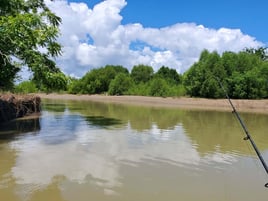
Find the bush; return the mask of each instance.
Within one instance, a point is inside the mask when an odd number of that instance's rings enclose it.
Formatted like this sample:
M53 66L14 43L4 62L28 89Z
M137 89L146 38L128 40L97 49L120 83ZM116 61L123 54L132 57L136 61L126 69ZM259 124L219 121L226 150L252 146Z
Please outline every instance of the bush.
M126 93L133 84L133 82L129 75L128 75L124 73L119 73L111 82L109 86L109 92L108 90L109 95L122 95L126 94Z
M149 93L150 87L148 83L141 83L139 84L135 84L131 86L133 87L130 87L130 88L127 93L129 94L127 95L134 95L145 96L149 96Z
M164 79L160 78L155 78L151 81L150 85L150 89L149 94L151 96L157 96L166 97L170 94L169 92L169 88L167 83Z
M109 65L97 69L93 69L85 74L80 80L80 89L81 93L86 94L95 94L106 93L109 89L110 84L111 82L116 76L117 75L121 73L127 75L129 74L128 70L125 68L121 66L116 66Z
M24 81L19 84L15 86L14 91L17 93L36 93L38 90L35 84L31 81Z
M186 95L186 91L185 87L181 84L179 85L170 86L169 90L169 94L168 96L174 97L178 97L185 96Z
M73 94L81 94L82 92L82 83L80 79L76 79L72 78L69 81L68 86L67 84L67 89L68 93Z

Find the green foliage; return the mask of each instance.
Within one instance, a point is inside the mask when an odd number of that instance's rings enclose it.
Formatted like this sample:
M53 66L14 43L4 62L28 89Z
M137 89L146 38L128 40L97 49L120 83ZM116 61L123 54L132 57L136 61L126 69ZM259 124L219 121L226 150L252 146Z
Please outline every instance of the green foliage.
M0 31L0 78L3 78L3 82L12 83L14 80L18 71L20 70L20 66L25 65L29 67L34 73L34 79L42 82L45 78L45 74L41 72L59 72L59 70L50 58L58 56L61 52L61 46L56 41L58 34L58 27L61 21L61 19L49 10L43 0L1 0L0 5L0 22L1 26ZM11 84L6 85L0 82L0 88L5 88ZM38 51L42 47L42 52Z
M133 82L129 75L128 75L124 73L119 73L111 82L109 88L109 92L108 90L109 95L123 95L127 93L127 92L133 84Z
M182 84L176 85L170 84L164 79L155 77L155 78L146 83L141 83L132 85L132 87L128 90L128 94L131 95L150 96L170 97L177 97L182 96L186 94L184 86Z
M268 77L264 78L260 73L259 69L254 69L250 71L249 71L244 74L233 73L232 78L230 81L230 87L231 95L233 98L252 99L267 98L268 96L268 90L267 85Z
M268 59L267 51L267 47L260 47L256 49L252 48L246 48L245 51L246 52L250 54L256 55L257 57L264 61L267 61Z
M12 88L14 84L14 80L16 76L16 75L19 71L21 69L14 64L13 66L12 64L7 62L5 56L0 54L0 90L7 90L12 89Z
M183 77L183 81L187 94L195 97L218 98L224 98L225 96L218 82L219 79L227 90L231 98L257 99L258 98L267 98L268 94L268 63L265 59L267 55L263 52L266 48L256 50L252 49L247 49L238 53L228 52L224 52L221 57L217 52L209 53L206 49L201 53L199 61L192 66L188 71L186 71Z
M41 87L42 90L48 92L57 91L57 92L61 91L65 91L67 90L68 78L61 72L56 73L46 72L43 79L43 85ZM36 83L35 79L34 82Z
M195 63L184 75L184 84L187 94L191 96L198 97L215 98L219 98L224 96L223 92L220 86L215 78L216 77L221 80L226 76L226 72L221 62L219 54L216 52L208 53L208 51L204 50L201 54L199 61L199 62Z
M154 72L152 67L150 66L143 65L133 66L131 73L131 76L135 83L145 83L149 81L152 77L153 76L153 72Z
M116 77L116 75L121 73L126 75L130 75L127 69L121 66L119 66L107 65L107 66L96 69L94 69L90 71L78 81L73 86L75 90L71 90L72 93L93 94L98 94L106 92L108 92L111 81Z
M185 96L186 94L186 90L184 86L182 85L184 84L178 84L180 85L171 86L170 88L170 92L169 96L174 97L178 97Z
M167 83L164 79L160 78L154 78L156 79L152 79L151 83L150 81L150 86L149 95L151 96L155 96L166 97L170 94L169 92L169 88Z
M134 83L136 84L132 85L128 91L128 94L131 95L147 96L149 96L149 92L150 88L149 83L137 83L139 84Z
M225 69L227 76L231 76L233 72L234 72L238 65L238 54L233 52L228 52L230 51L226 52L225 52L222 54L221 61L223 69Z
M38 92L38 90L35 84L33 83L35 82L29 81L24 81L19 84L15 86L14 91L17 93L23 93L25 94L30 93L34 93Z
M148 66L141 65L133 67L132 74L129 74L128 70L121 66L116 66L108 65L97 69L93 69L80 79L70 79L68 86L68 92L75 94L99 94L108 92L109 95L130 95L153 96L160 96L164 97L171 96L180 96L185 95L185 89L181 83L182 78L174 69L170 69L167 67L163 67L154 75L152 67Z
M77 94L81 93L81 90L83 86L81 79L71 78L70 79L68 83L67 88L68 93L73 94Z
M175 69L171 69L167 67L163 66L156 72L157 73L153 76L158 77L164 79L169 83L172 84L180 84L182 82L182 78L177 72Z

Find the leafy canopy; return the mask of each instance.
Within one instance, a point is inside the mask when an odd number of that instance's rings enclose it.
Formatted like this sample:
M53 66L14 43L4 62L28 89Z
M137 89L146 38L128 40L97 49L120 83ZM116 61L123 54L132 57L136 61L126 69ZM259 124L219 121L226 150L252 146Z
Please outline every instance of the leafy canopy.
M0 81L0 88L8 88L8 86L12 84L16 76L20 69L20 67L24 65L29 67L34 73L34 80L38 82L42 82L46 75L45 72L59 72L59 69L57 68L55 63L51 58L60 55L61 51L61 47L59 43L56 42L59 32L58 27L62 20L48 9L43 0L1 0L0 3Z
M135 83L144 83L149 81L152 77L154 72L152 67L150 66L142 65L138 65L133 67L131 72L131 76Z

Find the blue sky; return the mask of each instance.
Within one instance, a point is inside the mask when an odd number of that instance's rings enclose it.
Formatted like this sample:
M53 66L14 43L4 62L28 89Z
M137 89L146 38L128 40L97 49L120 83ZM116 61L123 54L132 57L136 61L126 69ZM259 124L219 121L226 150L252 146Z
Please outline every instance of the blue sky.
M255 48L268 45L268 34L265 33L265 29L268 25L266 18L266 8L268 8L268 1L263 0L247 1L223 0L225 1L199 0L57 0L59 1L44 0L52 11L62 19L62 23L60 27L61 34L58 40L63 45L63 55L56 60L57 64L63 71L63 72L72 76L80 77L93 68L98 68L107 65L121 65L131 70L134 65L142 64L152 66L156 72L161 66L165 66L175 69L180 73L187 71L199 58L201 52L205 49L209 51L216 51L220 54L226 51L238 52L246 48Z
M201 24L206 27L218 29L222 27L236 29L240 29L244 33L252 36L266 44L268 44L268 34L266 30L268 30L268 20L267 16L268 2L267 0L257 0L253 1L245 0L223 0L219 1L211 0L127 0L127 4L121 12L123 19L122 24L135 23L140 23L146 27L155 27L159 28L172 25L178 23L185 23L183 22ZM103 1L101 0L69 0L69 2L86 2L90 8Z
M268 35L265 31L265 25L268 29L267 13L268 1L262 0L249 1L247 0L223 0L219 1L211 0L148 0L144 1L130 0L122 13L124 17L124 23L137 21L147 26L160 27L175 24L175 23L192 22L206 26L204 27L217 28L223 27L230 28L238 28L244 33L251 35L264 42L268 42Z

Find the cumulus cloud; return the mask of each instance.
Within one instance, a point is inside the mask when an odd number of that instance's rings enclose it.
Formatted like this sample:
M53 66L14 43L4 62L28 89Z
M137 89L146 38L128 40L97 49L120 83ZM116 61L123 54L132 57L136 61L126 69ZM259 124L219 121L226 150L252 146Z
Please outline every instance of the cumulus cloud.
M69 3L65 0L57 1L52 1L46 0L47 5L59 16L62 18L61 33L59 41L63 46L63 55L57 59L57 63L64 72L70 75L80 77L93 68L97 68L109 64L126 66L129 70L135 65L142 64L151 65L155 71L164 65L175 69L181 74L190 67L194 62L198 60L200 54L203 49L208 49L210 52L215 50L221 53L225 51L239 51L246 47L260 47L262 43L254 39L256 38L244 34L238 29L221 28L217 30L208 28L192 23L179 23L171 26L160 28L148 28L139 23L123 25L121 22L124 16L120 14L121 10L128 4L125 0L104 0L90 9L86 3Z

